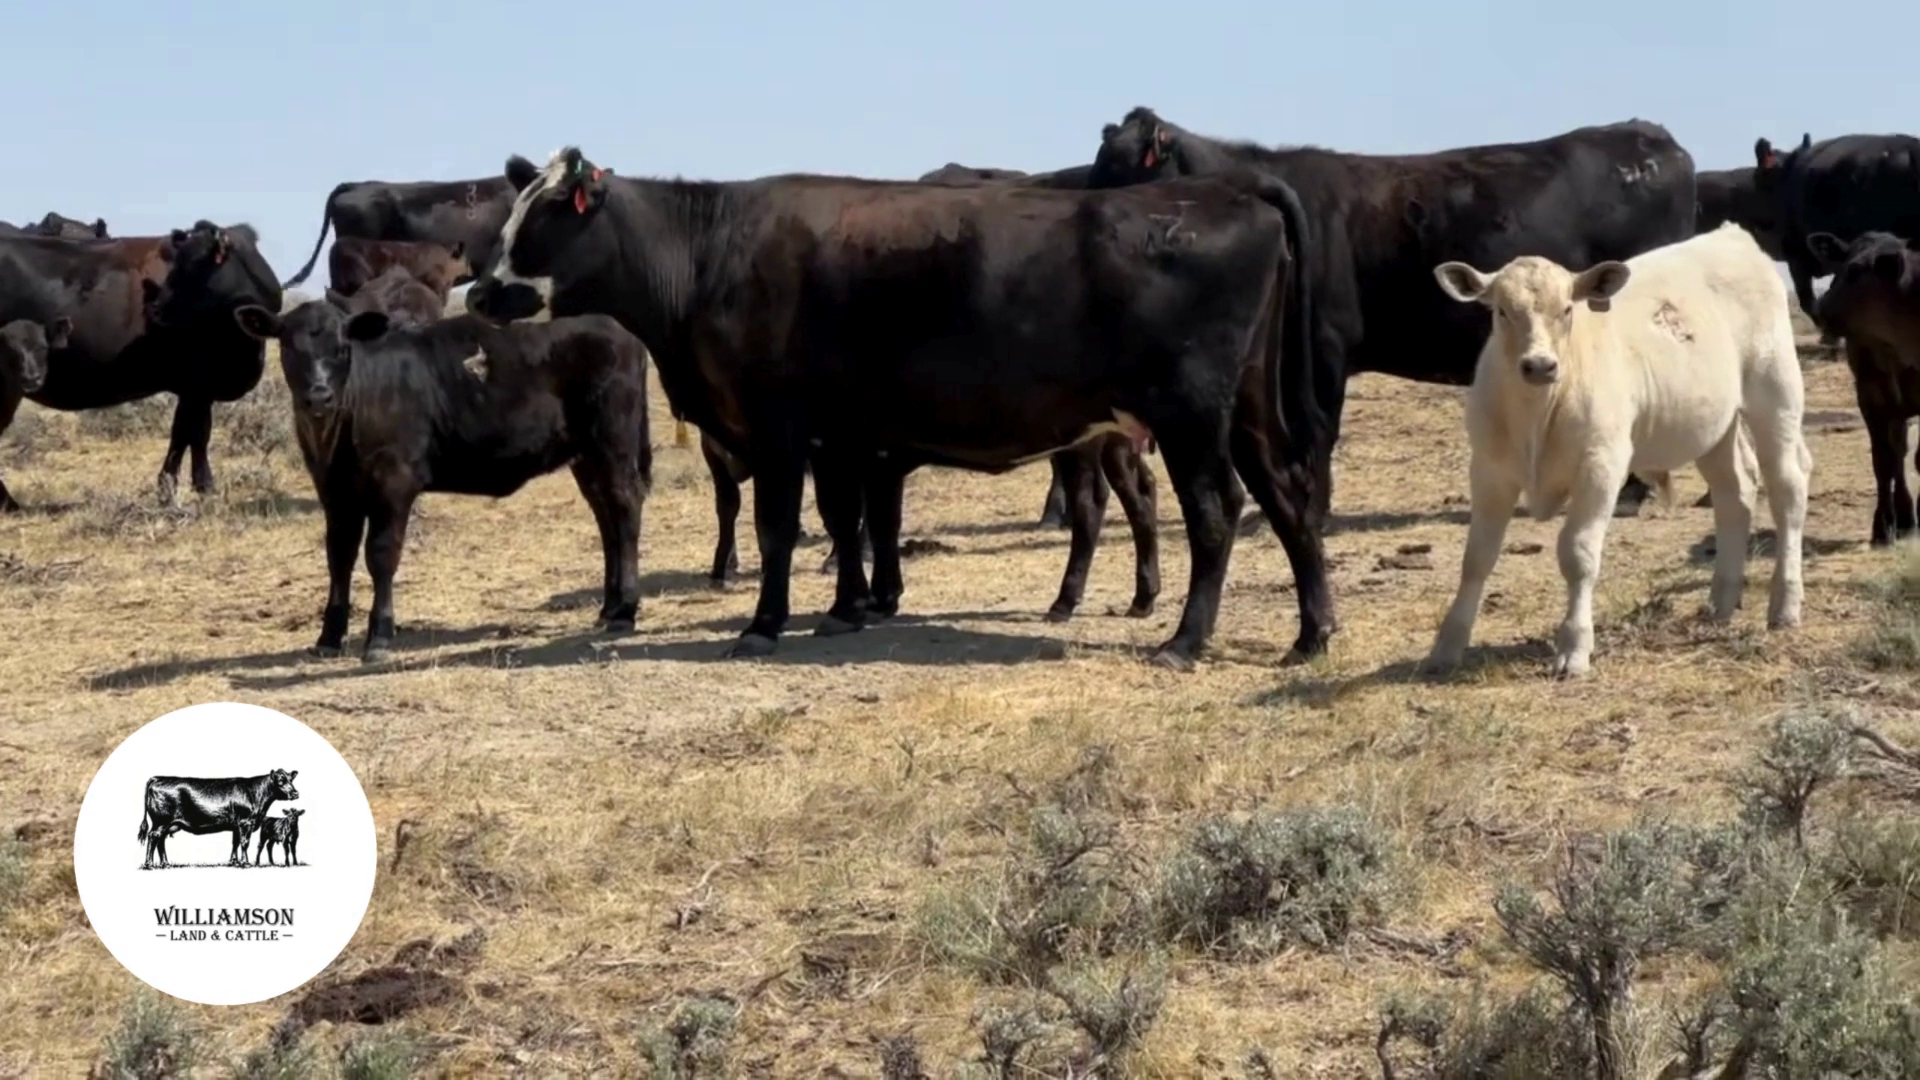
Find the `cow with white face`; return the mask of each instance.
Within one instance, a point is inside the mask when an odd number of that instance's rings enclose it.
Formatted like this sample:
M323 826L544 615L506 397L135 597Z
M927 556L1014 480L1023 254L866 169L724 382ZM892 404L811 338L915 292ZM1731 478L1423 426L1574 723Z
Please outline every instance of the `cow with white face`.
M1536 521L1567 511L1557 550L1569 602L1555 642L1555 675L1577 677L1591 668L1593 592L1615 495L1630 471L1669 493L1669 471L1692 462L1709 483L1718 550L1709 601L1712 619L1726 621L1741 602L1755 483L1741 466L1740 426L1744 419L1767 490L1778 534L1768 618L1769 628L1793 627L1800 622L1802 543L1811 457L1800 432L1805 399L1784 285L1772 262L1747 231L1733 223L1622 262L1604 261L1577 275L1541 257L1519 257L1489 275L1457 261L1434 269L1441 289L1458 301L1485 304L1495 315L1465 402L1470 447L1471 518L1457 594L1438 631L1426 666L1451 669L1462 657L1515 505L1521 494Z

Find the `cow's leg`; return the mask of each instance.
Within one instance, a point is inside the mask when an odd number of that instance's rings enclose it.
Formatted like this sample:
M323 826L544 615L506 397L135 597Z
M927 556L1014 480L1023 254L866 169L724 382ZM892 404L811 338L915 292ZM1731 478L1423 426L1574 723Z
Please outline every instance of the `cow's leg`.
M1044 617L1050 622L1064 622L1070 618L1083 596L1091 564L1103 525L1108 491L1107 486L1099 476L1098 455L1103 438L1053 455L1054 468L1062 475L1068 501L1071 536L1069 556L1058 595Z
M1462 659L1484 598L1486 586L1502 548L1504 538L1520 496L1520 488L1483 458L1470 462L1470 525L1462 556L1459 581L1454 598L1439 627L1424 666L1428 671L1444 671L1458 666Z
M268 865L273 865L269 849L271 836L267 829L262 828L259 833L259 841L255 852L254 861L256 865L260 864L264 855Z
M1803 545L1812 457L1802 435L1802 393L1791 383L1782 392L1790 396L1786 405L1776 409L1756 409L1748 416L1756 454L1765 481L1776 530L1775 565L1770 588L1768 627L1774 629L1796 627L1801 621L1803 598ZM1904 417L1901 423L1901 455L1895 466L1904 466ZM1795 356L1782 357L1781 364L1798 364Z
M1190 585L1180 621L1173 636L1159 647L1152 659L1155 664L1177 670L1189 670L1212 635L1233 542L1245 498L1224 449L1227 433L1220 428L1226 417L1210 417L1195 410L1169 417L1155 417L1148 423L1157 438L1183 513L1190 549Z
M1332 461L1340 435L1347 385L1347 360L1345 345L1323 341L1320 345L1320 365L1315 372L1315 388L1327 424L1317 446L1308 523L1316 534L1324 534L1329 522L1333 484ZM1327 377L1326 372L1338 372L1332 378Z
M730 658L762 657L773 653L790 617L790 586L793 552L798 539L806 460L797 439L774 440L764 436L755 449L756 459L750 462L754 486L754 517L761 562L761 584L755 614L744 632L723 654Z
M197 493L212 492L213 480L207 457L207 449L212 427L212 399L181 395L177 400L172 420L169 444L157 482L159 496L162 505L171 505L176 501L178 475L182 459L192 450L192 486Z
M1905 418L1899 415L1899 410L1883 404L1874 388L1855 380L1858 402L1869 441L1871 465L1874 476L1876 497L1870 535L1870 546L1887 547L1912 527L1913 505L1906 493L1905 472Z
M1067 508L1069 485L1060 455L1055 455L1050 461L1050 484L1038 523L1041 528L1056 528L1067 527L1069 523Z
M400 561L412 504L417 496L413 490L388 491L370 507L365 548L366 563L373 582L374 596L362 658L362 663L375 663L389 658L395 632L393 583Z
M315 656L336 657L341 654L349 622L352 575L365 529L367 518L360 503L348 492L334 492L325 501L325 543L329 577L328 593L319 636L313 649Z
M900 547L900 538L903 517L904 481L912 466L902 464L896 457L879 457L868 464L864 486L864 524L872 546L873 570L871 584L870 616L885 619L897 614L904 589Z
M1298 636L1288 655L1287 662L1297 662L1323 653L1336 626L1321 534L1312 527L1313 494L1309 489L1317 470L1301 461L1278 462L1264 438L1265 421L1254 414L1256 398L1242 397L1230 442L1234 467L1286 552L1295 581L1300 623Z
M1157 509L1154 476L1143 456L1134 449L1130 440L1110 437L1100 451L1100 465L1124 511L1133 537L1136 559L1136 592L1126 615L1137 619L1151 614L1160 590L1160 572L1157 542Z
M603 602L596 625L610 633L631 633L637 620L639 605L638 541L641 525L642 494L639 473L631 462L607 461L598 453L577 458L571 467L582 494L593 511L603 547Z
M1714 571L1709 593L1709 611L1712 621L1728 621L1740 604L1745 585L1745 570L1754 494L1741 470L1737 434L1740 426L1737 421L1732 431L1697 461L1696 465L1715 497L1713 501L1716 551Z
M750 475L736 475L731 466L720 454L710 438L702 435L701 446L713 482L717 528L717 537L713 563L708 579L713 588L722 588L739 569L736 542L736 525L741 506L741 485Z
M838 572L834 603L815 631L816 636L835 636L860 630L865 624L871 596L861 555L863 463L858 457L829 451L815 456L813 467L817 505L834 547Z
M1620 488L1615 499L1614 514L1618 516L1635 516L1652 493L1652 488L1637 475L1629 473L1624 483Z
M1612 502L1626 469L1627 447L1612 460L1589 460L1576 477L1557 547L1558 561L1567 589L1567 612L1556 634L1554 675L1562 678L1582 676L1590 670L1593 644L1593 596L1601 566L1605 535L1611 518Z
M1797 253L1788 260L1789 275L1801 310L1816 327L1824 332L1826 328L1820 317L1812 283L1818 271L1807 255ZM1804 247L1804 239L1800 243L1788 245L1791 251Z

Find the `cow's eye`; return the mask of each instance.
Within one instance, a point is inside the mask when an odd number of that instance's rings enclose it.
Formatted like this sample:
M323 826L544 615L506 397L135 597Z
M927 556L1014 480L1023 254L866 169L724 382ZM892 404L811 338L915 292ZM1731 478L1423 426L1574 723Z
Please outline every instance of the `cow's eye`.
M1562 314L1563 319L1570 317L1573 312L1573 306L1570 302L1564 310Z

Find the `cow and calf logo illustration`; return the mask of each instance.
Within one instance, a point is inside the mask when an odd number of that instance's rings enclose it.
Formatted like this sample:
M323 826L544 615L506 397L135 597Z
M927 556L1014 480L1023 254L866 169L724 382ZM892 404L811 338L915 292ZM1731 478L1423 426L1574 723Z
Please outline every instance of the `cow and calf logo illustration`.
M169 863L165 841L178 832L200 835L231 832L232 845L226 866L239 867L266 865L298 865L299 820L306 810L288 807L282 816L268 816L275 803L300 799L294 783L298 770L275 769L265 774L251 777L208 778L154 775L147 780L144 795L144 815L136 837L146 845L146 857L141 869L170 868L180 864ZM259 840L250 863L248 856L249 843L256 834ZM274 847L278 847L282 862L274 863Z

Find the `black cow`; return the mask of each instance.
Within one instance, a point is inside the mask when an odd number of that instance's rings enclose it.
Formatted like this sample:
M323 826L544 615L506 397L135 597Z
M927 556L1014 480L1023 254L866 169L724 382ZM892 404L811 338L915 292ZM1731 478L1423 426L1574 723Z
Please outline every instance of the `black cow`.
M514 192L500 177L471 180L406 182L366 181L340 183L330 193L324 206L322 228L308 262L282 287L290 288L305 281L315 266L330 227L338 238L351 237L369 240L433 242L448 246L458 244L476 267L488 257L488 246L501 229Z
M49 211L40 222L24 228L0 221L0 235L25 235L77 239L108 239L108 229L104 219L97 219L90 224Z
M146 843L146 859L141 869L154 869L156 856L161 869L169 866L165 848L167 837L181 830L198 836L228 830L234 838L228 865L247 866L244 836L255 830L275 801L299 799L294 783L298 770L273 769L267 774L244 778L210 778L154 776L147 781L144 794L144 816L136 838Z
M338 656L348 624L352 572L361 539L375 590L362 661L375 662L388 656L394 634L393 585L412 505L426 491L504 498L567 464L600 528L605 583L599 621L609 632L631 632L639 609L638 545L642 507L652 477L646 413L646 352L638 340L609 318L593 316L499 329L469 315L407 326L376 310L350 316L328 299L304 303L283 317L264 307L241 308L235 317L250 335L279 341L282 370L294 402L296 439L324 510L330 586L315 654Z
M237 401L255 386L264 368L264 348L233 325L232 310L245 303L279 307L282 295L248 225L221 228L203 220L191 230L174 230L169 236L77 241L25 236L0 237L0 325L24 318L46 324L63 317L70 321L67 345L50 352L45 381L26 397L47 408L76 411L113 406L168 391L176 396L170 443L157 480L162 501L174 500L181 460L191 450L193 489L206 494L215 486L208 458L213 403Z
M899 607L900 478L922 464L999 474L1115 428L1157 439L1186 520L1193 573L1179 628L1154 656L1168 667L1189 668L1213 631L1245 481L1280 536L1295 570L1301 621L1295 656L1323 652L1334 624L1320 537L1304 524L1311 497L1311 443L1294 435L1317 426L1302 348L1281 349L1279 330L1288 305L1302 299L1288 247L1299 204L1285 184L1248 174L1227 181L1187 180L1114 193L975 187L794 175L725 184L612 178L569 146L541 167L514 155L505 173L520 193L496 248L501 254L467 292L469 310L500 322L598 309L616 316L651 343L662 381L694 423L751 464L763 572L757 611L728 656L768 655L789 620L789 576L805 469L811 458L821 512L841 552L835 603L816 634L846 633ZM871 590L856 552L863 500L876 558Z
M1469 385L1492 314L1480 306L1455 304L1435 286L1431 268L1450 259L1494 267L1522 255L1544 256L1574 270L1686 239L1694 234L1696 197L1693 159L1661 125L1638 120L1580 128L1542 140L1405 155L1356 155L1312 147L1272 148L1199 136L1136 106L1117 124L1107 124L1087 182L1098 189L1251 167L1296 189L1309 217L1303 259L1313 301L1314 384L1327 425L1318 435L1315 527L1323 529L1331 495L1331 455L1339 434L1347 378L1366 371L1442 385ZM1636 477L1623 488L1622 503L1637 508L1651 490Z
M1815 232L1806 238L1807 249L1819 262L1815 269L1834 278L1817 303L1822 323L1844 337L1846 359L1854 379L1856 398L1868 436L1877 497L1870 532L1870 545L1882 547L1915 532L1917 515L1905 472L1908 421L1920 413L1920 255L1906 239L1875 230L1856 237L1849 245L1830 233Z
M280 846L286 866L297 865L298 818L306 812L300 808L289 808L282 817L262 817L259 830L260 843L253 862L258 865L263 854L268 865L275 865L271 849L276 845Z
M380 275L397 268L417 279L437 294L443 306L452 289L471 280L472 270L465 257L465 244L459 240L450 245L426 241L373 240L352 236L338 236L329 252L329 288L349 297Z
M1762 194L1756 182L1756 170L1753 166L1726 170L1702 170L1696 174L1697 200L1696 233L1707 233L1728 221L1736 222L1752 234L1765 252L1778 261L1787 261L1782 242L1780 215L1777 206Z
M1799 146L1782 156L1764 136L1755 141L1755 187L1780 221L1782 247L1799 304L1823 331L1812 287L1815 278L1824 274L1822 259L1808 248L1808 237L1822 231L1846 243L1867 232L1880 231L1906 237L1920 236L1920 138L1907 135L1852 134L1814 142L1806 132Z
M16 415L21 401L43 385L47 371L48 357L51 350L66 347L72 321L63 315L46 324L28 319L19 319L0 327L0 434L4 434ZM0 512L18 511L20 506L0 479Z

